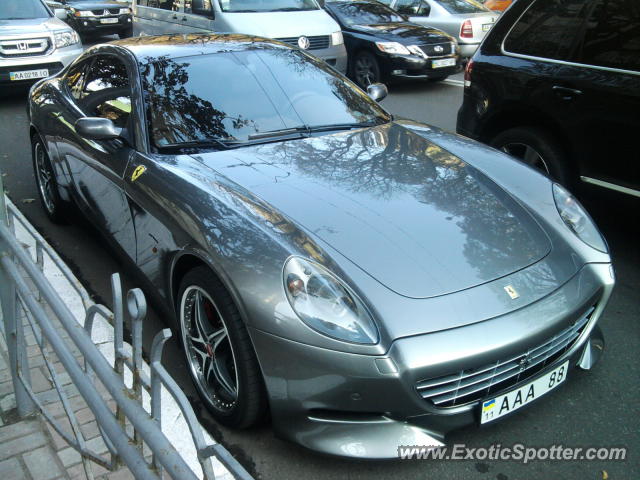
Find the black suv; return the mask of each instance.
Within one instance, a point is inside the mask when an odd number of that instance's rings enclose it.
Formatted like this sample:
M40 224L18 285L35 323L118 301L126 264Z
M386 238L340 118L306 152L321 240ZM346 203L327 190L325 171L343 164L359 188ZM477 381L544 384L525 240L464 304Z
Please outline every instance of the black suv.
M550 176L567 185L577 186L580 181L640 197L640 0L518 0L503 14L468 65L465 74L464 102L458 114L457 129L458 133L487 143L547 172Z

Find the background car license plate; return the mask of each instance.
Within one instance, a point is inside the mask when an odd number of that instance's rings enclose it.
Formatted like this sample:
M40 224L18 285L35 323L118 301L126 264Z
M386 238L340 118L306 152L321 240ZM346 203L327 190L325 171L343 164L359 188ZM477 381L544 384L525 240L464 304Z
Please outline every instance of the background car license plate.
M100 23L105 24L111 24L118 23L118 18L105 18L100 20Z
M550 372L523 386L497 397L483 401L481 405L481 418L480 423L483 424L493 421L507 414L516 410L540 397L564 382L567 375L568 361Z
M434 60L432 62L432 68L440 68L444 67L453 66L457 63L455 58L446 58L448 59L444 59Z
M48 69L40 69L38 70L34 70L15 72L10 72L10 80L13 81L26 80L44 78L49 76L49 72Z
M482 31L485 32L489 31L493 25L494 24L483 24L482 27Z

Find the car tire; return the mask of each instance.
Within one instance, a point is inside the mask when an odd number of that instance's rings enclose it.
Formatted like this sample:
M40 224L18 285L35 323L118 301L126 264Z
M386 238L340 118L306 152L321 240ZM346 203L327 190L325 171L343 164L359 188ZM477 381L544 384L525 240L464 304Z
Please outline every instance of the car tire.
M554 180L564 185L568 186L571 179L570 171L565 153L555 138L548 131L535 127L516 127L502 132L495 136L490 143L493 147L517 158L527 164L545 173Z
M177 302L181 342L191 377L206 407L221 424L236 428L247 428L258 423L267 415L267 397L262 375L248 332L231 296L223 285L207 267L197 267L187 273L181 281Z
M133 36L133 27L130 27L126 29L119 32L118 33L118 37L121 39L129 38Z
M366 89L371 84L380 82L381 76L380 67L376 58L373 54L367 51L359 52L354 59L352 67L352 78L361 88Z
M35 134L31 137L32 152L32 156L36 186L43 209L48 217L53 223L60 224L65 223L64 213L65 207L65 203L61 198L59 194L56 178L49 156L39 135Z

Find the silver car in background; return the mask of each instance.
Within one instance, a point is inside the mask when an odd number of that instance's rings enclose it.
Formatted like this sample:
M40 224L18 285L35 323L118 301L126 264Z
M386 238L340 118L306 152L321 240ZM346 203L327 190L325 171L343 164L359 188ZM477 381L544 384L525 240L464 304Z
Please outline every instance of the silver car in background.
M390 6L400 13L408 16L410 21L426 26L438 28L455 37L460 45L462 57L467 58L472 56L488 32L499 17L499 13L492 11L476 0L380 0L385 4Z
M319 5L315 0L160 0L134 0L133 7L134 19L133 36L181 33L209 33L213 32L238 33L275 39L306 51L323 60L340 72L345 74L347 66L347 55L340 27Z
M24 84L37 79L44 78L57 73L82 53L82 45L78 34L61 20L40 0L22 0L18 1L0 1L0 87L8 85ZM66 12L61 10L60 16L66 16Z

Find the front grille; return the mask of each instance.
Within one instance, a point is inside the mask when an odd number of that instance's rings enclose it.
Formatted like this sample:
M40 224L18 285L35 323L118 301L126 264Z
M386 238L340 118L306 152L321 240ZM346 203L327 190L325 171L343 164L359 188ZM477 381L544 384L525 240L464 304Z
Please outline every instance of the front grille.
M488 396L505 390L531 377L548 365L552 363L572 347L583 331L595 309L593 306L586 314L569 327L563 330L541 345L507 360L501 360L476 368L466 369L454 374L417 382L416 387L418 392L423 398L439 408L443 408L464 405L476 402Z
M100 16L117 15L119 12L119 8L110 8L112 9L107 9L91 10L92 14L96 16Z
M51 46L51 40L47 37L42 37L38 38L21 39L3 40L0 41L0 57L5 58L15 58L45 55L49 50Z
M455 53L455 44L450 42L446 42L442 43L438 43L419 46L426 56L430 57L437 57L448 56Z
M308 50L314 50L325 49L330 46L330 36L327 35L323 36L310 36L306 37L309 41L310 45ZM278 38L279 41L286 43L293 46L298 47L298 41L300 37L287 37L283 38Z

